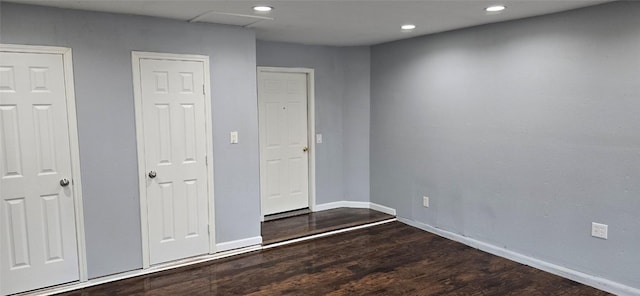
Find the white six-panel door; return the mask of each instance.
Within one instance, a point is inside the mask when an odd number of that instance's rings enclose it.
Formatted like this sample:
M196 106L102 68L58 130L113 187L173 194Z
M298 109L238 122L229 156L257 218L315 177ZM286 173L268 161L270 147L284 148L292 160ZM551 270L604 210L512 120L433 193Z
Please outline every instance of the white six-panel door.
M0 294L9 294L79 280L78 254L72 181L72 170L63 58L61 54L11 53L1 51L0 56L0 265Z
M309 207L309 165L307 117L307 73L290 73L258 71L259 134L260 141L260 181L262 214L267 215Z
M210 244L209 231L209 200L206 157L207 145L207 135L205 121L204 62L154 59L140 59L139 66L141 95L144 150L145 179L146 193L149 263L155 264L208 253Z

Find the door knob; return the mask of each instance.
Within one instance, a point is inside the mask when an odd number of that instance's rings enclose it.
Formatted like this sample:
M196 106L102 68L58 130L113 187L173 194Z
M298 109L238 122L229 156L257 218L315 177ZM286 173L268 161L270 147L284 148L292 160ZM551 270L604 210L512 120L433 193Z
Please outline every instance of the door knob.
M155 171L150 171L148 174L149 178L153 179L154 178L158 175L157 174Z
M63 187L65 187L69 185L70 183L70 181L68 179L64 178L60 180L59 184Z
M306 145L303 149L303 152L307 152L309 149Z

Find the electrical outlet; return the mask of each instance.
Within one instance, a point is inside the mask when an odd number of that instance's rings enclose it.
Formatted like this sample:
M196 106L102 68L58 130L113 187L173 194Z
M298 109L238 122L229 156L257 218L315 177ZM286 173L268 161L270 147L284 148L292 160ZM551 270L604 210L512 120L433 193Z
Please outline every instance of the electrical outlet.
M608 225L599 223L592 222L592 230L591 235L598 238L607 239L608 237Z
M238 132L236 131L231 131L230 134L230 143L233 144L238 144Z
M423 206L428 208L430 203L429 198L430 197L424 196L423 197Z

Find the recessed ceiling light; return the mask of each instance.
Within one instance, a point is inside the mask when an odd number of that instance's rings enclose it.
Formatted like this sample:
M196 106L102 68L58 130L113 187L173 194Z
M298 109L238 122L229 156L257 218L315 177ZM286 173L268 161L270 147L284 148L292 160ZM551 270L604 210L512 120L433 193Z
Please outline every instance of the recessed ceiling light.
M273 10L273 7L269 6L254 6L253 9L254 11L261 12L268 12Z
M490 6L486 8L485 7L485 11L490 12L498 12L502 11L506 9L506 6L502 5L492 5L494 6Z
M416 28L416 26L412 24L404 24L406 25L402 25L401 28L403 30L412 30Z

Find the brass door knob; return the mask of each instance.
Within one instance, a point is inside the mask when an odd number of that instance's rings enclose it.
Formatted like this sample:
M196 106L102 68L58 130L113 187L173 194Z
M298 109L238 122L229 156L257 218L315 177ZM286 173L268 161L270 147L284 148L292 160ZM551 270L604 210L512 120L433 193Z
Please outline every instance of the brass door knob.
M60 180L59 184L63 187L65 187L69 185L70 183L70 181L68 179L64 178Z
M307 152L309 149L306 145L303 149L303 152Z
M158 175L157 174L155 171L150 171L148 174L149 178L153 179L154 178Z

